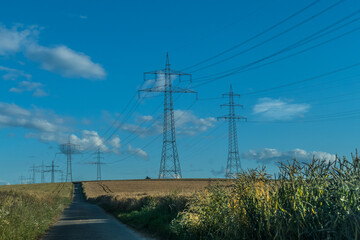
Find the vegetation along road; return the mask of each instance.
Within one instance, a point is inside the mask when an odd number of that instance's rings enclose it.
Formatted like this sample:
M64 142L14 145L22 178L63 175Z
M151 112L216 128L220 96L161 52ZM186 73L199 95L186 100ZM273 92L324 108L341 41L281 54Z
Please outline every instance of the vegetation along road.
M83 197L82 188L81 183L74 183L74 196L73 203L65 210L63 215L60 220L56 223L44 237L44 240L60 240L66 239L70 240L74 239L79 240L85 239L88 240L92 239L101 240L105 240L109 239L114 240L118 239L127 240L135 240L146 239L128 228L109 215L104 212L101 208L96 205L86 202Z

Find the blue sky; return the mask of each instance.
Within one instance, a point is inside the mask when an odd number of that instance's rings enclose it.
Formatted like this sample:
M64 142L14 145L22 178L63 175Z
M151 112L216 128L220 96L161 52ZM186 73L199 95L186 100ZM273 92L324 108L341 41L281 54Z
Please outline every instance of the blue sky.
M358 146L358 138L360 114L358 93L360 89L359 43L360 37L360 2L354 0L340 1L19 1L6 1L0 11L0 67L1 95L0 104L1 184L18 183L20 176L29 177L31 165L50 164L53 158L60 169L65 170L66 164L65 155L54 155L59 152L58 145L70 138L85 151L73 157L73 176L75 180L96 180L96 167L91 162L95 161L93 153L99 146L103 151L102 179L141 179L147 176L156 178L159 170L162 142L162 95L152 93L137 99L137 90L155 83L143 81L143 72L163 69L168 51L172 69L192 73L193 83L174 80L174 84L198 91L198 102L193 94L184 94L174 97L178 147L183 177L190 178L224 177L227 157L227 123L216 119L228 112L219 106L227 101L220 97L228 91L231 83L235 92L243 95L236 101L244 106L244 110L238 109L238 114L247 118L248 122L238 122L238 138L242 165L245 169L265 165L271 174L277 171L277 162L296 158L306 162L314 156L331 161L335 154L349 156Z

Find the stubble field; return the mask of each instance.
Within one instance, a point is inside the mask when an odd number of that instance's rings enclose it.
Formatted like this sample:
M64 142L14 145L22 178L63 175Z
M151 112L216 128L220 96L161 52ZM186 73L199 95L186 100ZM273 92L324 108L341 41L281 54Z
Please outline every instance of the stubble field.
M196 191L202 190L206 187L220 183L221 184L229 184L229 181L224 179L168 179L164 180L154 179L149 180L117 180L105 181L83 182L84 191L88 199L95 199L102 196L107 195L119 198L124 197L133 197L156 196L173 195L192 196Z

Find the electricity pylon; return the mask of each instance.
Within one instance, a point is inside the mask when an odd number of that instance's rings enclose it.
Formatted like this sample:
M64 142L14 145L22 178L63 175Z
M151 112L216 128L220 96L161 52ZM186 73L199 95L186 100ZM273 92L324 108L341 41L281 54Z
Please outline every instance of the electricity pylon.
M101 181L101 164L105 164L101 162L101 158L102 160L103 158L101 155L101 151L99 147L96 153L96 160L98 161L92 162L88 162L85 164L93 164L97 165L97 181Z
M63 170L59 170L60 172L60 182L64 182L65 178L64 180L64 174Z
M41 183L45 183L45 177L44 173L45 175L44 161L42 161L42 165L40 166L41 168L40 172L41 174Z
M163 129L163 143L160 167L159 174L159 179L170 178L182 178L182 177L179 159L176 141L175 126L173 103L173 93L198 93L191 90L173 86L173 80L178 78L181 83L181 77L184 76L188 77L191 83L191 74L181 72L170 69L170 66L168 54L167 53L166 60L165 69L149 72L144 72L144 81L155 79L156 83L155 87L139 90L139 95L141 91L142 92L160 92L164 93L164 106ZM152 78L148 78L149 75Z
M59 167L60 166L56 166L54 163L54 160L52 160L52 164L49 166L44 166L49 169L44 171L47 172L51 172L51 183L54 183L55 181L55 172L60 172L60 170L58 170L54 169Z
M236 120L246 119L245 117L239 116L235 114L235 107L239 107L243 108L243 106L234 102L234 97L240 97L240 95L233 92L231 84L230 86L230 92L223 94L223 98L224 97L228 96L229 100L229 103L220 105L223 106L229 107L229 113L224 116L218 117L218 119L224 119L229 121L228 136L228 155L226 171L226 178L231 178L236 177L241 169L241 165L239 153L238 148L237 129L236 124Z
M70 135L68 138L68 142L64 144L59 145L59 146L61 153L67 156L67 166L66 177L66 181L67 183L69 179L72 183L72 162L71 164L72 158L72 154L75 154L80 152L80 148L79 145L73 144L72 144L70 140Z
M35 184L36 182L36 172L40 172L38 170L38 168L42 166L35 166L35 164L33 164L33 165L30 169L30 170L32 173L32 183Z

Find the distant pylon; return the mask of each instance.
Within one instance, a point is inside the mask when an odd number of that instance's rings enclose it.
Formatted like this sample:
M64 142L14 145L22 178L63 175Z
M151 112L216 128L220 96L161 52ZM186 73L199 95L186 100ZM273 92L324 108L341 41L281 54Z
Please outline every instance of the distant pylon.
M101 156L101 152L100 147L99 147L96 153L96 161L92 162L86 162L86 164L93 164L97 165L97 181L101 181L101 165L105 163L100 162L102 161L100 160L104 158Z
M41 183L45 183L45 175L44 177L45 172L44 165L44 161L42 161L41 170Z
M41 166L35 166L35 164L33 164L33 165L30 169L30 170L32 173L32 183L35 184L36 182L36 172L38 172L38 168Z
M102 157L101 156L100 148L98 148L97 155L97 181L101 181L101 163L102 165L101 161Z
M69 179L72 183L72 154L74 154L79 153L80 149L79 145L73 144L72 144L70 140L70 135L68 138L68 142L59 146L61 153L67 156L67 166L66 177L66 181L67 183Z
M180 83L181 81L181 76L188 76L191 83L191 74L181 72L172 70L170 68L169 58L167 53L166 60L165 69L149 72L144 72L144 80L154 80L161 83L154 87L146 89L139 90L139 92L164 92L164 106L163 129L163 143L160 167L159 174L159 179L170 178L182 178L182 177L179 159L176 141L175 126L173 103L173 93L197 93L191 90L178 87L174 87L172 83L175 78L179 78ZM147 76L154 76L151 78L147 78Z
M223 106L229 107L229 114L217 118L220 119L224 119L229 121L228 146L228 155L226 171L226 177L231 178L236 177L241 169L241 165L239 153L238 148L237 129L236 124L236 120L246 119L245 117L239 116L235 114L235 107L239 107L243 108L243 105L235 104L234 100L234 96L239 97L241 96L233 92L231 84L230 86L230 92L223 94L223 97L228 96L229 98L229 103L220 105Z
M64 180L64 172L62 170L58 170L60 171L60 182L64 182L65 178Z
M50 166L46 166L46 167L51 169L45 170L45 172L51 172L51 183L54 183L55 181L55 172L60 172L60 170L58 170L54 169L59 167L60 166L56 166L54 162L54 160L52 160L52 164Z

